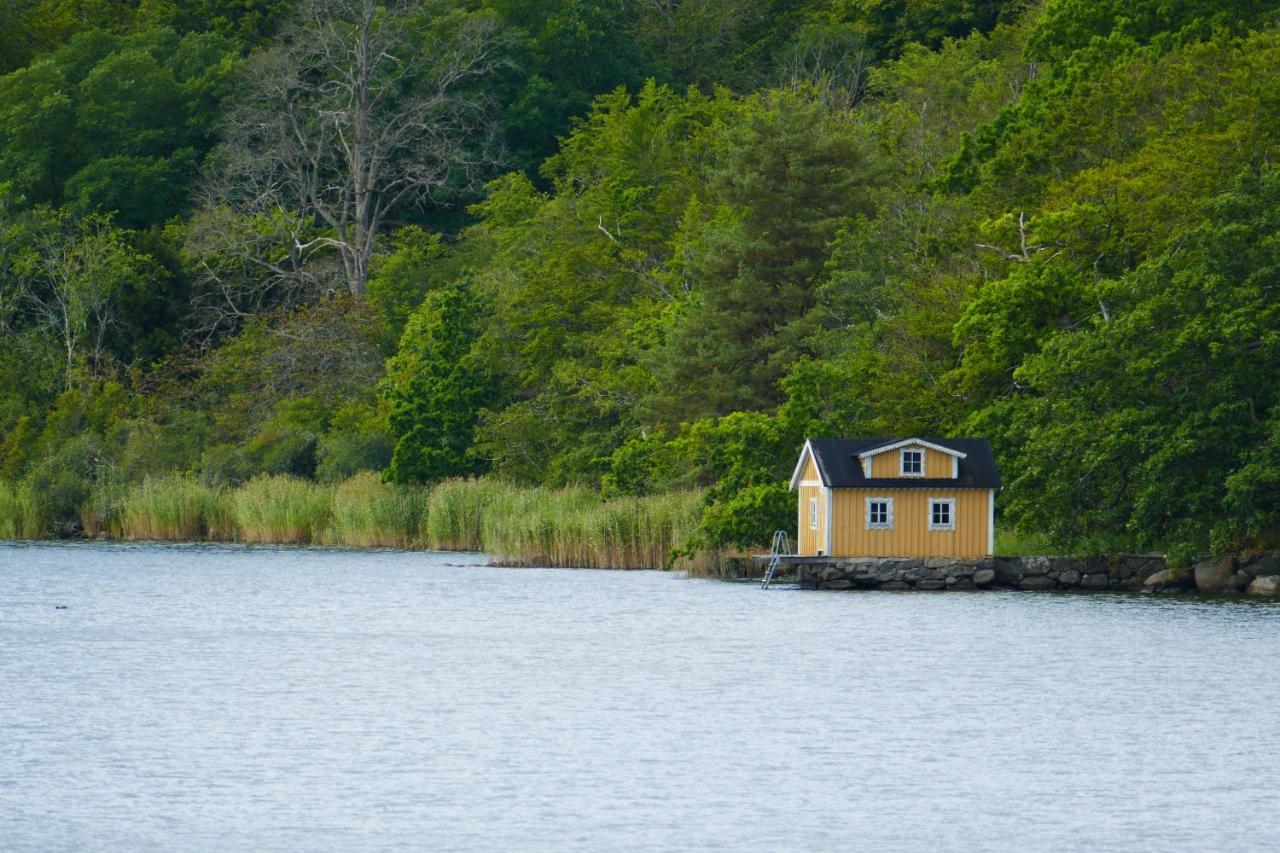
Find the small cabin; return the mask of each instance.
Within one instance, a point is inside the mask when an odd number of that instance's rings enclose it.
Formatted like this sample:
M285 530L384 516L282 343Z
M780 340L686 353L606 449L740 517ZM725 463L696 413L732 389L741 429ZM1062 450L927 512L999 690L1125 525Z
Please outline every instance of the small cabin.
M989 443L984 439L889 438L808 440L803 447L790 484L798 496L798 556L861 557L939 557L970 558L990 556L994 553L994 500L1001 481Z

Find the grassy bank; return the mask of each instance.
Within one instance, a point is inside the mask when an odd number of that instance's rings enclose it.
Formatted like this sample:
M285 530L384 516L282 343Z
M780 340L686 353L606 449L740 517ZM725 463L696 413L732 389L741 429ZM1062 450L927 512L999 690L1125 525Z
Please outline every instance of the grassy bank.
M485 551L502 565L621 569L674 567L700 574L714 574L717 561L708 556L673 563L673 553L682 548L699 521L702 496L692 491L605 501L595 492L580 488L550 489L520 487L494 480L450 480L429 488L402 487L381 482L376 474L365 472L333 486L285 476L255 478L235 488L212 487L187 474L148 478L133 485L99 489L80 513L85 534L137 540L197 541L204 540L275 544L318 544L351 547L387 547ZM31 487L0 483L0 539L38 539L51 537L55 523Z

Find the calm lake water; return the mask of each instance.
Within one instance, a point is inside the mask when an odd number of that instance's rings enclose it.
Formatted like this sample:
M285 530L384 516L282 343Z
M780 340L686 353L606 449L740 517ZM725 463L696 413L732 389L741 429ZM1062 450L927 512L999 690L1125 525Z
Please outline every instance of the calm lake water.
M831 593L682 579L668 574L486 568L481 558L461 555L200 546L0 545L0 848L7 850L851 850L1274 850L1280 848L1275 796L1280 789L1280 607L1249 602L1021 593Z

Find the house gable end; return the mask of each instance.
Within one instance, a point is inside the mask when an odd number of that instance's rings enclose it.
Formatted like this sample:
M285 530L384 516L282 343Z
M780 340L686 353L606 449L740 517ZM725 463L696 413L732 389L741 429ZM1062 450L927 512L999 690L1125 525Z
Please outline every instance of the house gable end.
M921 439L915 438L909 438L866 450L858 454L858 459L864 459L895 450L916 446L929 449L952 456L958 459L967 459L967 453Z

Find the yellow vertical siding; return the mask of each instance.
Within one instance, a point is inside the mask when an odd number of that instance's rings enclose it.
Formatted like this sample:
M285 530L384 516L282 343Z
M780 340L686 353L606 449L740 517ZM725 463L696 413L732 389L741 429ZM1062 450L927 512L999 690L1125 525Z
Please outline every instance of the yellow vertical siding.
M923 449L925 453L924 466L924 478L952 478L952 456L929 448L922 448L918 446L908 445L901 448L871 456L873 478L900 478L900 452L904 449Z
M797 553L803 555L815 555L820 551L825 551L826 529L826 494L820 483L819 474L811 457L807 462L801 476L801 483L798 489L798 524ZM818 500L818 525L816 529L810 527L810 499Z
M989 555L990 490L933 488L891 489L835 489L833 496L832 517L833 529L832 556L873 556L896 557L935 556L944 557L979 557ZM866 501L867 497L888 497L894 500L894 526L892 530L867 530L866 525ZM928 501L933 498L955 500L955 531L932 531L928 529Z

